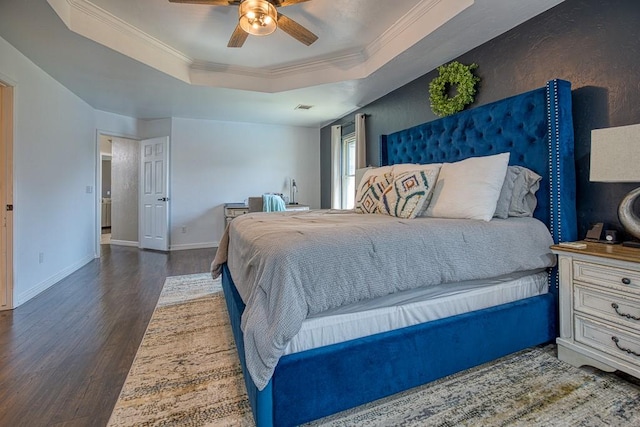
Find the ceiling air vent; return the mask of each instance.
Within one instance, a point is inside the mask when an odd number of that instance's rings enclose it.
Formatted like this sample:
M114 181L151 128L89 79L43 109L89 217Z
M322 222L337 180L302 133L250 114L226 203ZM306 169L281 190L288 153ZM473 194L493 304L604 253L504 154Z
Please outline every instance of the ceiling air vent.
M300 104L295 107L295 110L309 110L314 107L311 105Z

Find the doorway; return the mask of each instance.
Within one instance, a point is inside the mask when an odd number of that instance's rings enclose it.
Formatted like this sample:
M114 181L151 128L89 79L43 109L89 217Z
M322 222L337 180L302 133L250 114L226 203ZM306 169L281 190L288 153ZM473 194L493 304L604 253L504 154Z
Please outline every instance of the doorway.
M99 188L101 201L100 206L101 226L100 245L109 245L111 242L111 224L112 220L111 197L111 184L112 168L111 164L112 156L112 139L104 136L100 138L100 166L101 185Z
M13 87L6 85L0 81L0 209L2 216L0 226L0 310L13 309Z
M97 257L101 254L100 245L105 244L138 247L138 204L139 196L138 191L139 169L139 141L127 137L98 133L98 146L96 194L97 211L96 250Z

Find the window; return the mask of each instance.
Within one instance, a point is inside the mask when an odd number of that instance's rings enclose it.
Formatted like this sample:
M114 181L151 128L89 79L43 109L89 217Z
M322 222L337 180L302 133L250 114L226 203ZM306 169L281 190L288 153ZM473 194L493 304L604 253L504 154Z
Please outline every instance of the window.
M331 209L351 209L355 206L356 180L356 168L360 167L364 168L364 157L365 152L364 141L364 131L361 126L356 126L355 131L345 135L342 134L343 125L336 125L331 127ZM356 125L361 121L364 115L356 115ZM363 166L357 166L361 163Z
M344 209L353 209L355 202L355 184L356 154L356 143L355 132L342 137L341 152L341 207Z

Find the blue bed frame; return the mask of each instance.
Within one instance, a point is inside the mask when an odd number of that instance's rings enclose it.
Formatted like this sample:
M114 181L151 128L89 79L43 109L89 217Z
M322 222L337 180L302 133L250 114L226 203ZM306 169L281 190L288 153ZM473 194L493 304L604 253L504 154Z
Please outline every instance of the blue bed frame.
M297 425L412 388L517 351L554 340L557 335L557 272L553 268L549 273L550 293L511 303L281 357L269 384L259 392L245 370L243 338L239 323L244 307L226 265L223 269L222 282L247 389L256 424L260 427ZM381 164L451 162L470 157L511 152L510 164L527 166L543 177L534 216L547 224L555 242L576 240L575 180L570 82L552 79L545 87L381 137L380 152Z

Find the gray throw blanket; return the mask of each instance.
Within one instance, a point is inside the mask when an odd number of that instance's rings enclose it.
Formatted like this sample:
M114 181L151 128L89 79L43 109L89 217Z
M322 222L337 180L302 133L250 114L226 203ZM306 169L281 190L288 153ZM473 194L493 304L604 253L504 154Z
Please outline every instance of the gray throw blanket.
M227 262L236 287L246 306L242 319L247 367L256 386L261 390L266 386L288 342L298 332L306 316L350 303L417 287L499 276L517 271L532 270L553 266L556 261L549 248L553 241L545 225L534 218L514 218L486 221L430 218L403 219L377 214L357 214L352 211L318 211L248 214L234 219L226 231L212 265L212 275L219 276L223 262Z

